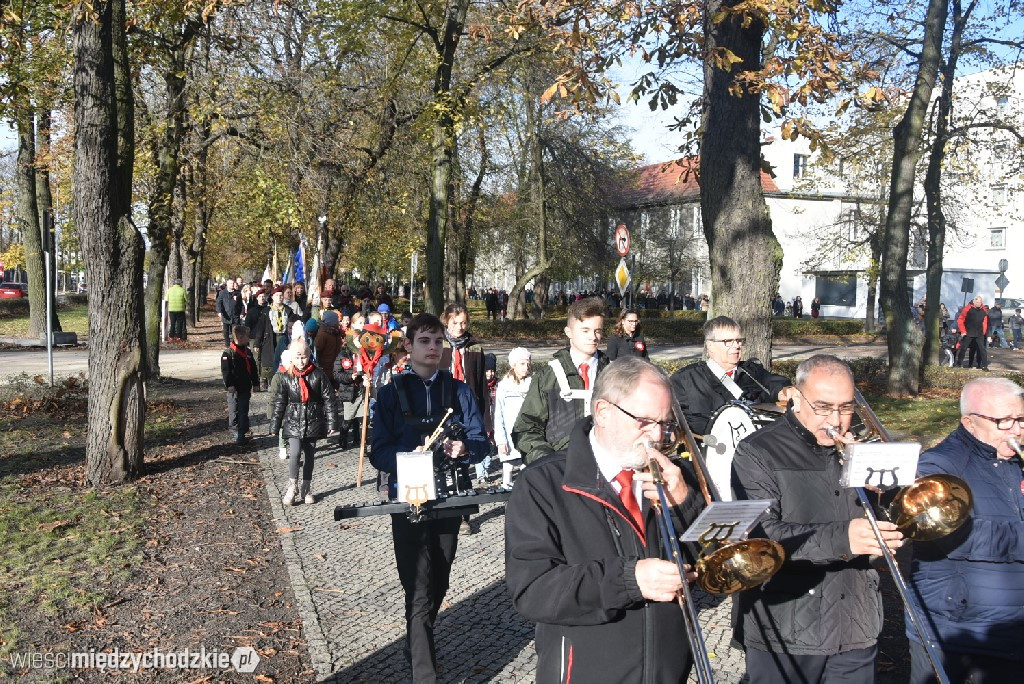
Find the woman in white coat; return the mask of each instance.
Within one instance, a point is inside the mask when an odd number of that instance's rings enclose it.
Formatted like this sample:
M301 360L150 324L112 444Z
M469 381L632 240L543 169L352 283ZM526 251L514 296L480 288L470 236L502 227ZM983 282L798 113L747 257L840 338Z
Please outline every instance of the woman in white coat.
M502 487L507 490L512 488L512 475L515 470L523 465L521 454L515 449L511 438L512 430L525 398L531 382L531 353L521 346L511 350L508 356L509 369L505 377L498 383L495 396L494 419L494 438L502 465Z

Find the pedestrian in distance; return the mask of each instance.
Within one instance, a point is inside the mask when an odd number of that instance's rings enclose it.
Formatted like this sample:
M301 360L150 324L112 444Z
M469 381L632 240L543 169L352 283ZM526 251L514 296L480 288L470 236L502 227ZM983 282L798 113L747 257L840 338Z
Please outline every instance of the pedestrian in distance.
M965 352L969 349L968 362L968 367L974 366L977 357L977 367L988 372L988 362L986 338L989 324L988 309L984 304L983 298L979 295L974 298L970 304L962 309L957 321L958 328L962 336L960 344L960 350L956 359L957 365L961 365Z
M258 365L248 347L249 341L249 329L243 325L235 325L232 332L233 340L222 354L221 361L222 376L227 394L228 427L235 430L235 443L240 444L244 443L250 426L249 411L251 395L254 390L259 392L260 382Z
M233 279L229 279L225 282L225 286L217 295L215 309L221 322L225 348L230 346L233 326L241 323L242 302L240 293L236 290L236 283Z
M523 347L516 347L509 352L508 359L509 368L505 376L497 385L494 404L494 439L502 467L502 487L508 491L512 488L514 472L523 467L522 454L515 448L512 438L513 427L525 400L531 383L531 353Z
M1024 330L1024 317L1022 317L1020 308L1016 308L1014 313L1010 320L1011 329L1014 337L1013 348L1017 350L1021 350L1022 341L1024 341L1024 334L1022 334L1022 330Z
M638 313L632 309L623 309L608 341L607 354L609 361L613 361L621 356L630 355L649 360L649 356L646 342L641 332L641 324Z
M173 284L168 290L166 295L170 327L168 340L181 342L186 340L186 319L185 315L187 298L187 292L183 286L181 279L175 279Z
M792 306L793 318L802 318L803 314L803 304L801 296L796 296L793 302Z
M273 406L270 434L275 434L282 429L287 443L289 459L289 485L282 500L285 505L296 505L301 498L306 504L313 504L315 499L311 489L316 441L334 434L336 427L336 405L334 392L328 376L313 364L311 348L305 338L294 341L289 347L292 354L292 364L278 383L272 400ZM300 458L302 469L301 489L298 485Z

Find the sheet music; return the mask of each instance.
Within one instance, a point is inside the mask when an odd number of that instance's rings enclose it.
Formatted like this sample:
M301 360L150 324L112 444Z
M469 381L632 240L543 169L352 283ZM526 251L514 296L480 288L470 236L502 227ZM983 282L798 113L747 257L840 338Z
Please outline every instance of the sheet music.
M707 532L709 537L720 541L741 541L756 524L762 515L772 505L772 500L746 500L748 501L713 502L704 510L681 537L679 541L697 543L702 535Z
M437 498L433 466L433 456L431 452L399 452L396 456L398 493L397 497L399 501L408 503L419 501L433 500Z
M916 468L922 446L915 442L868 442L848 445L845 451L842 475L839 484L844 487L857 487L872 486L885 488L897 486L906 486L916 479Z

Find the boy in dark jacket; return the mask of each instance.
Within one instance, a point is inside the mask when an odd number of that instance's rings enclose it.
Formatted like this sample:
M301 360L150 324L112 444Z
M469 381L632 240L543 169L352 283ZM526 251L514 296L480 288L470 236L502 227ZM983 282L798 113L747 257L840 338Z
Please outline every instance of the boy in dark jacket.
M395 378L378 392L373 429L371 463L379 470L387 473L390 497L397 497L397 453L417 450L434 430L449 407L455 412L451 419L465 426L465 439L445 440L442 447L445 458L464 463L476 463L483 459L488 447L480 411L472 392L465 383L455 380L448 371L439 370L445 328L438 318L430 314L419 314L409 323L405 345L409 353L409 371ZM434 624L447 590L457 545L460 517L422 519L414 523L403 513L392 517L392 533L398 573L405 593L405 611L407 627L407 652L412 670L412 680L418 684L436 682L436 656L433 634Z
M242 444L246 439L246 434L249 430L249 407L251 395L254 388L258 391L260 382L258 364L248 348L249 338L249 329L243 325L235 325L232 330L232 341L227 349L222 353L221 362L222 375L227 393L228 425L236 431L235 443Z

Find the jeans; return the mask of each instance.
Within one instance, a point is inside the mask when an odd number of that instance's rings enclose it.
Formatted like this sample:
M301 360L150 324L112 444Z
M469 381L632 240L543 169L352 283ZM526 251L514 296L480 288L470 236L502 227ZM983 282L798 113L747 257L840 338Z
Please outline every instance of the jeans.
M169 338L184 340L186 335L185 316L185 311L177 312L171 311L169 313L170 323Z
M229 429L235 429L238 435L243 435L248 432L250 426L249 413L249 409L251 393L237 391L227 393L228 425Z
M1012 330L1014 339L1013 346L1015 348L1020 349L1022 341L1024 341L1024 335L1022 335L1022 330L1019 328L1013 328Z
M1007 340L1004 328L1003 326L995 326L992 331L993 346L999 346L1003 348L1009 348L1010 346Z
M289 477L292 479L298 479L299 460L301 454L302 460L302 480L311 480L314 463L315 439L287 438L289 459Z

